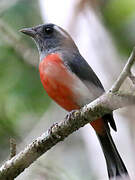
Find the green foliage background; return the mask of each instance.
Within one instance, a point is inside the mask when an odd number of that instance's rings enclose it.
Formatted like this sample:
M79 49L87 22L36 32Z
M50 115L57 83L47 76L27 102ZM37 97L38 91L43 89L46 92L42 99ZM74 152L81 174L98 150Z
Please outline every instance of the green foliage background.
M131 52L132 47L135 45L135 10L135 1L133 0L109 0L111 1L106 2L104 7L102 7L103 19L104 17L105 24L112 34L114 39L116 42L117 47L121 53L126 55L130 52Z
M0 28L0 163L9 156L9 141L10 137L14 137L18 144L23 138L21 137L26 137L27 135L42 116L45 111L46 111L50 104L50 99L45 92L41 84L38 70L38 59L36 59L37 65L33 66L25 61L21 55L14 48L15 44L6 42L3 38L3 33ZM118 51L121 55L128 56L132 48L135 44L135 0L100 0L103 2L99 9L101 12L101 17L103 20L104 24L113 38L115 44ZM34 44L30 39L20 33L19 29L36 25L42 23L39 5L37 0L18 0L14 5L4 11L0 15L0 21L5 22L5 27L8 28L8 26L12 29L20 40L19 41L20 43L28 45L28 47L33 49L33 52L37 52L36 46ZM69 163L70 161L70 157L77 155L70 152ZM80 171L84 171L81 168ZM4 36L6 36L5 32ZM0 4L1 7L1 1ZM54 164L54 158L53 161Z
M24 116L33 116L33 121L29 127L27 127L27 133L29 132L29 128L31 128L42 115L50 104L50 101L43 88L40 82L40 79L38 71L38 58L37 61L37 67L32 66L25 62L22 58L14 49L14 43L12 46L5 42L0 40L0 100L0 157L1 161L4 155L8 155L9 151L9 138L14 137L19 140L19 134L25 132L25 127L20 127L18 122L24 120L24 124L30 122L26 122ZM22 0L17 2L17 3L2 14L1 19L7 23L12 29L22 37L22 42L25 41L33 48L35 48L34 43L30 40L23 36L17 31L23 27L26 27L42 23L38 9L38 5L37 1L29 0ZM1 37L4 34L0 34Z

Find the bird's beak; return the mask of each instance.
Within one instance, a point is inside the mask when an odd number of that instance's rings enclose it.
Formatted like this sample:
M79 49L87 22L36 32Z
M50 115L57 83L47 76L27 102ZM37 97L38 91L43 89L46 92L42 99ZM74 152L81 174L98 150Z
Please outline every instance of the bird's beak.
M32 28L26 28L22 29L19 31L25 34L34 38L36 34L35 30Z

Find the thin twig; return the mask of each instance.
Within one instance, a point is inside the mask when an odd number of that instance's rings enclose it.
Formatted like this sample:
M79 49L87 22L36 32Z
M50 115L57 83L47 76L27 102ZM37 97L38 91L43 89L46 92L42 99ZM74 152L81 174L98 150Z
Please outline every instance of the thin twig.
M118 78L110 90L113 94L114 93L117 92L120 88L122 84L126 78L127 77L131 75L131 68L134 63L135 59L135 47L134 47L132 52L126 64Z
M19 34L12 29L4 20L3 22L1 18L0 20L0 33L2 34L1 38L9 45L11 46L20 57L22 57L23 60L29 64L35 66L37 66L37 63L38 55L35 50L27 46L27 44L26 44L21 40L21 36L19 36Z
M14 138L10 138L10 159L12 159L16 154L16 142Z

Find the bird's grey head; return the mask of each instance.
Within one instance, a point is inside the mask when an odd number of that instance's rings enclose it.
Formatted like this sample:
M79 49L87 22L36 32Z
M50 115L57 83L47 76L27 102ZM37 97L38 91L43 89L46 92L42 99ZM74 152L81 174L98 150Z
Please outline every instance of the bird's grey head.
M47 54L59 51L66 50L70 49L70 50L74 51L78 51L78 50L74 42L68 33L60 27L56 25L52 24L44 24L35 27L29 28L25 28L21 30L20 31L27 35L28 35L34 39L38 48L40 55L41 56L46 56ZM41 58L43 57L39 57Z

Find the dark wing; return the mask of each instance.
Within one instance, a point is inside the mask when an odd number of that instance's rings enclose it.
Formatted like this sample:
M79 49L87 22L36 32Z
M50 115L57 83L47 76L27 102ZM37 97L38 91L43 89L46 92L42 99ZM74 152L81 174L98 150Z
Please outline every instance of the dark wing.
M87 85L92 83L98 88L102 90L102 94L105 91L100 81L95 73L91 68L89 65L81 55L77 53L78 54L74 54L73 53L72 58L69 54L64 57L65 61L66 62L64 62L66 66L67 66L69 70L73 72L78 77L80 77L78 78L84 82L84 83L88 88L88 90L90 86ZM111 127L116 131L117 130L116 127L113 117L113 115L112 114L108 114L103 117L103 118L110 123Z
M103 90L104 93L104 89L100 81L93 70L91 68L89 65L81 55L76 54L73 56L76 56L72 59L74 59L73 61L69 59L68 58L67 64L68 62L68 66L72 72L76 74L78 78L79 77L85 84L86 81L86 84L84 85L88 86L88 82L91 83L92 83L97 87Z

